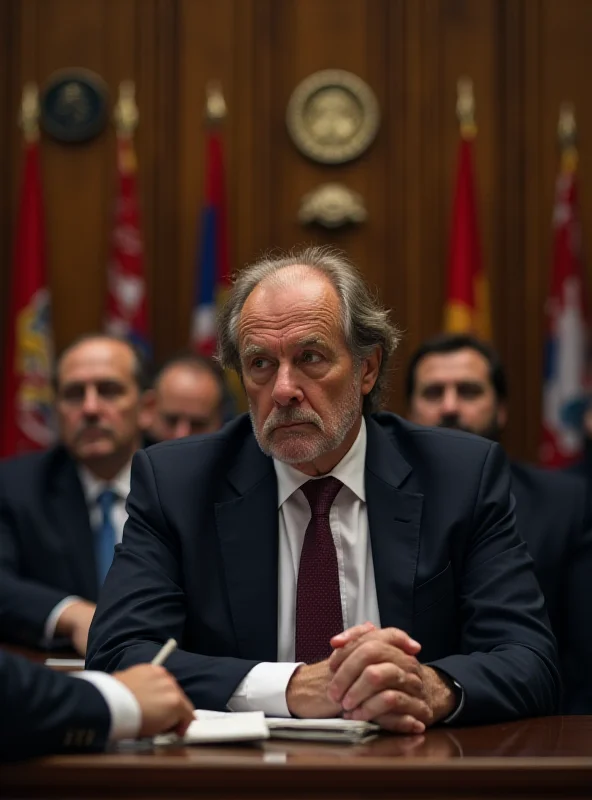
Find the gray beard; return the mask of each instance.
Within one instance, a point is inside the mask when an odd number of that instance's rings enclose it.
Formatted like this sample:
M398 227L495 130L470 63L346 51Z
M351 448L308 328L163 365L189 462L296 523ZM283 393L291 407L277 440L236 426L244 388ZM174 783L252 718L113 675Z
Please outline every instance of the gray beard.
M325 424L319 415L312 410L288 407L274 410L265 421L262 432L257 429L252 408L249 401L249 410L253 431L260 449L267 455L288 464L309 463L338 448L351 430L360 415L360 381L356 382L340 402L333 407L332 412L335 422L332 433L327 433ZM272 442L273 430L279 424L285 424L290 422L307 422L318 428L318 434L295 431L291 434L295 443L295 452L290 456L284 451L291 445L277 446Z

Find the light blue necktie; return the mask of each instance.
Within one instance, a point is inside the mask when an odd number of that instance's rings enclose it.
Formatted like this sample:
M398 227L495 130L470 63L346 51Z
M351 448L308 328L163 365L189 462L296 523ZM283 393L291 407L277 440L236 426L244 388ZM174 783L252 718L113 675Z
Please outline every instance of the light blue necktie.
M98 586L102 585L113 561L115 542L115 529L113 524L112 515L113 506L118 496L112 489L105 489L97 498L97 503L102 513L102 520L100 525L95 532L95 552L97 568Z

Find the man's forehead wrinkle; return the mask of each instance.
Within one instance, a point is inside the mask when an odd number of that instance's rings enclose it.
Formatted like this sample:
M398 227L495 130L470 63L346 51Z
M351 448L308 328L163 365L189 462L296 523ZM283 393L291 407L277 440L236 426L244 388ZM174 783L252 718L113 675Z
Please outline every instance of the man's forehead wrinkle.
M241 322L239 329L239 334L243 342L263 336L270 336L280 338L288 337L301 339L313 337L328 338L332 333L334 326L334 319L329 316L325 317L311 310L307 314L294 316L296 315L288 313L279 317L265 319L248 315Z

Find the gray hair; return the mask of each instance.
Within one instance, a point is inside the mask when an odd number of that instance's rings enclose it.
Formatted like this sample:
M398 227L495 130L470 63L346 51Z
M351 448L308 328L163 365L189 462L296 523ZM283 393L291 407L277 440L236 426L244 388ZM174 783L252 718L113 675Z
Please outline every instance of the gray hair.
M341 322L346 342L356 364L370 356L378 345L382 351L382 359L376 384L364 400L364 412L378 411L386 387L388 363L400 340L400 332L389 320L389 311L383 308L366 283L362 275L344 253L331 247L310 246L277 255L270 253L238 272L234 279L228 298L218 317L218 347L217 358L224 368L232 368L241 376L241 362L238 341L238 331L241 312L248 297L258 284L268 279L275 280L281 270L295 266L304 266L316 270L327 277L337 292L341 307Z

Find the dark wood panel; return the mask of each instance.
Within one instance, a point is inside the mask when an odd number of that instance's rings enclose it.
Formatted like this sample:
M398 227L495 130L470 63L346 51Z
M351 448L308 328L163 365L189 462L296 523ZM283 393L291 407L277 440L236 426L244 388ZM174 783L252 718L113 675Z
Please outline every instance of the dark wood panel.
M318 2L290 0L284 3L273 3L274 61L272 68L272 106L271 110L273 189L275 195L270 244L286 247L305 242L334 244L347 250L371 281L380 284L383 276L384 243L381 239L381 226L386 200L384 158L385 148L384 127L369 151L361 159L342 165L327 166L314 163L298 152L286 134L285 114L290 95L300 81L318 70L334 68L349 70L364 79L379 96L381 107L385 106L385 88L386 34L384 22L384 3L369 4L363 0L345 0L337 5L329 0ZM358 229L345 228L330 232L318 227L303 228L297 217L302 196L325 181L338 181L363 195L369 212L368 221Z
M14 195L15 181L14 174L20 164L16 128L16 109L18 102L15 92L15 83L11 80L13 67L17 61L19 40L16 27L18 23L15 6L12 1L0 4L0 118L4 121L0 128L0 264L9 265L12 257L13 243L13 233L12 220L14 216ZM10 280L8 267L0 270L0 297L7 297ZM6 324L6 303L0 303L0 341L3 341ZM3 356L0 352L0 364Z
M500 84L500 113L494 124L500 144L500 193L497 208L500 250L495 269L497 279L494 286L496 343L505 365L510 392L510 412L503 440L513 457L525 458L528 451L527 437L526 374L524 363L527 350L526 283L525 236L526 212L526 165L524 147L526 132L525 102L526 98L525 21L525 3L506 0L498 5Z
M82 331L100 328L105 285L106 239L106 198L112 187L113 162L108 160L103 137L76 147L63 145L46 136L43 142L43 176L45 192L50 281L53 299L55 340L58 350ZM84 67L103 75L106 67L105 37L107 32L107 8L103 0L90 0L82 4L74 0L55 0L51 3L37 2L37 25L35 38L37 53L37 80L42 84L55 70L72 67Z
M142 115L137 137L143 204L143 226L147 267L149 272L152 291L150 297L151 324L155 359L159 362L181 345L175 322L177 316L180 264L179 255L178 174L175 167L178 142L178 114L180 65L177 57L178 35L178 5L167 0L136 0L136 30L138 42L135 70L138 104Z

